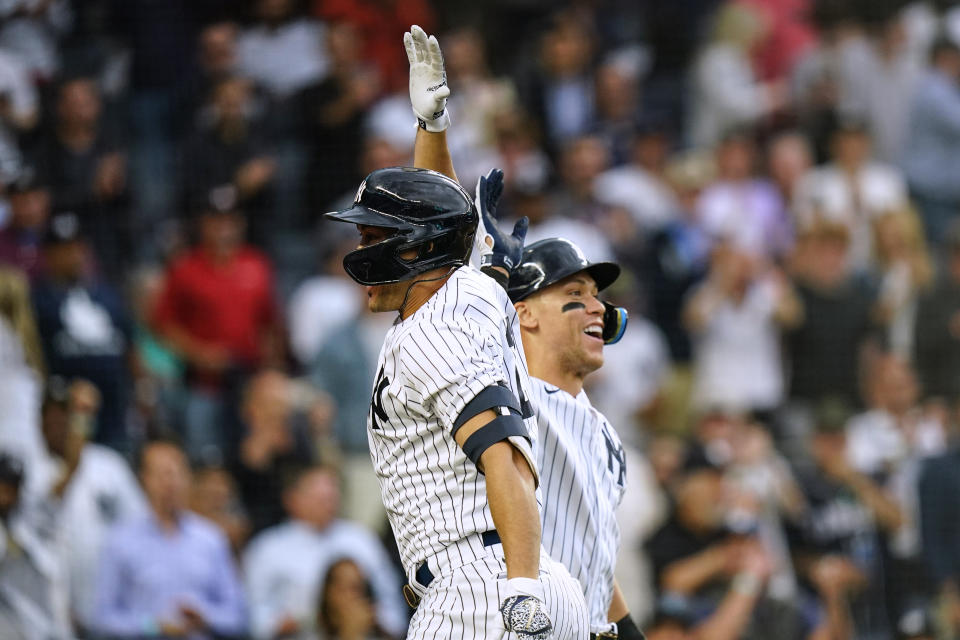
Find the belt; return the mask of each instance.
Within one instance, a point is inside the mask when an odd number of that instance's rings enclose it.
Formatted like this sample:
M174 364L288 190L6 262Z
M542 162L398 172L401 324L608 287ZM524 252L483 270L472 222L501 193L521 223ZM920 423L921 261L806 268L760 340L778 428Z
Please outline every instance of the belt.
M589 640L617 640L619 637L617 633L609 632L604 632L594 633L592 631L589 635Z
M427 561L423 561L416 570L414 574L414 579L419 586L425 589L432 583L435 577L429 567ZM412 608L416 608L419 602L420 598L413 586L410 584L403 585L403 593L408 605ZM480 534L483 547L489 547L501 543L500 536L496 530L489 530Z

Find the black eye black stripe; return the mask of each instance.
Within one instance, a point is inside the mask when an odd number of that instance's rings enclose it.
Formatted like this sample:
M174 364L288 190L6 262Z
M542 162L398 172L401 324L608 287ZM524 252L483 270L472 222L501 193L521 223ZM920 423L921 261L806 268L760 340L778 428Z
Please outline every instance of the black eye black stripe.
M561 309L562 312L566 312L578 309L586 309L585 304L578 302L570 302L563 305Z

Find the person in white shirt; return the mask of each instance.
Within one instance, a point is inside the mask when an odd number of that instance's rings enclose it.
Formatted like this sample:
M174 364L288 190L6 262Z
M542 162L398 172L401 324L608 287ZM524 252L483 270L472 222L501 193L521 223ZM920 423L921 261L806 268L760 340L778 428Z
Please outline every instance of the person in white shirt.
M104 540L110 528L115 524L134 517L145 515L147 511L146 501L134 474L126 461L116 451L104 446L87 442L99 403L99 392L90 382L77 380L68 388L62 380L53 377L48 384L41 410L43 439L54 464L47 467L47 492L56 501L58 518L61 525L60 547L69 576L71 614L83 629L90 626L94 612L94 583Z
M322 78L327 71L329 64L326 53L324 28L321 23L304 18L296 18L292 0L260 0L254 4L259 21L241 35L238 44L239 71L264 87L276 97L284 98Z
M715 247L707 280L693 292L684 309L683 321L694 337L694 380L693 401L698 407L731 406L757 410L770 410L778 406L784 398L784 383L779 341L781 328L791 326L798 321L802 312L798 300L786 278L773 267L762 270L755 258L726 240Z
M371 579L379 624L389 633L401 636L406 627L405 605L400 595L401 578L379 540L364 527L337 517L340 504L339 480L331 469L316 467L304 470L295 477L284 493L284 503L291 520L264 531L250 542L243 559L253 638L268 640L284 634L308 634L314 630L320 583L332 563L345 557L353 560Z
M872 248L870 228L871 218L887 212L902 210L908 205L907 185L903 175L896 167L871 160L871 139L865 121L852 117L844 117L839 121L831 139L831 161L810 171L800 179L794 195L793 208L798 226L807 227L815 217L847 225L853 238L852 257L855 269L865 269L869 262Z

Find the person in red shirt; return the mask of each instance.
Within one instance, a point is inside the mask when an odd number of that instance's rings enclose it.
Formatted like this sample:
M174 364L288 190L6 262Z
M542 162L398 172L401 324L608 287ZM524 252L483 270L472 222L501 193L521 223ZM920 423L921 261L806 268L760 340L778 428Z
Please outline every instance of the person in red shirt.
M217 461L224 459L228 418L224 401L238 389L248 375L259 368L280 362L282 358L278 309L274 293L272 268L267 257L244 241L245 221L237 206L237 190L231 185L213 188L199 210L197 219L198 245L172 262L167 271L165 287L154 314L153 323L158 335L187 362L187 385L182 420L188 451L196 460Z

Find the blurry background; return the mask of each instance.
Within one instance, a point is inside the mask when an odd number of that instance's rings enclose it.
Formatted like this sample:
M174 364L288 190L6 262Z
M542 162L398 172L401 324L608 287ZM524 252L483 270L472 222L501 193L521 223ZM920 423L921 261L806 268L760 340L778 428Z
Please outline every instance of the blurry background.
M0 638L401 638L410 612L400 597L401 576L367 451L365 424L377 352L392 317L371 315L339 265L356 236L321 217L350 201L362 176L379 167L411 163L414 134L401 36L415 22L441 39L451 89L449 141L459 176L467 189L493 165L506 170L503 218L531 217L528 241L557 235L574 239L593 260L617 259L627 270L608 296L631 309L631 325L587 386L630 449L619 577L631 609L651 638L816 638L825 640L960 637L960 354L960 8L945 0L477 0L0 0Z

